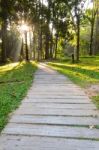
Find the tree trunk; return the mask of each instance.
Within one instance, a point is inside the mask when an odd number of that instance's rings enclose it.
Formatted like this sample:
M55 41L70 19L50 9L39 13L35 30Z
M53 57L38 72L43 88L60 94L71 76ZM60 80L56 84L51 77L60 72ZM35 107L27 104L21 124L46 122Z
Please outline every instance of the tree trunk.
M27 30L25 33L25 42L26 54L26 61L30 61L29 60L28 48L27 35Z
M99 0L94 0L95 6L96 11L97 11L96 15L95 28L95 39L94 44L96 45L94 47L95 51L94 49L94 54L99 54Z
M39 39L40 37L39 45L40 57L41 61L42 59L42 28L40 32L40 36Z
M51 33L51 37L50 35L51 38L50 47L50 58L53 59L53 35Z
M7 21L5 19L2 24L2 48L1 59L2 63L5 63L7 59L7 47L6 43L7 39Z
M29 48L29 58L31 61L33 56L32 45L32 35L30 30L29 32L29 39L30 43Z
M33 58L35 61L36 57L36 53L35 55L36 51L36 37L35 28L34 26L32 32L33 30Z
M22 37L22 41L21 50L20 56L21 62L24 58L24 44L23 39Z
M57 53L58 41L58 34L56 34L56 38L55 47L55 59L57 59Z
M78 14L77 16L77 43L76 56L76 61L79 62L80 49L80 18Z
M38 44L37 51L38 49L37 59L39 62L40 58L40 32L38 28Z
M90 48L89 55L92 56L93 54L93 41L94 29L94 20L91 25L91 30L90 43Z
M79 3L79 0L75 0L75 11L76 25L76 30L75 28L76 36L76 54L75 59L76 57L76 62L79 62L80 52L80 11L78 7Z
M49 34L47 32L46 37L45 50L45 59L49 59Z
M99 17L97 17L96 22L96 27L95 31L96 29L95 34L95 52L93 53L98 54L99 54Z

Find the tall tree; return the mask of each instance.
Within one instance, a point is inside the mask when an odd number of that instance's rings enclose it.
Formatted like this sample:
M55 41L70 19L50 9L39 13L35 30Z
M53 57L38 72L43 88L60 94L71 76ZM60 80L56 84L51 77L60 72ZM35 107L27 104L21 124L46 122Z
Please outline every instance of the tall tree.
M99 0L94 0L94 6L96 10L96 15L95 28L95 44L94 42L95 46L95 54L99 54Z
M95 25L96 13L97 13L94 7L92 8L94 9L87 9L86 11L85 18L87 18L90 24L91 31L90 34L90 44L89 51L89 55L92 56L94 52L93 50L94 38L94 29Z
M15 1L11 0L5 0L7 1L1 0L0 3L0 11L1 9L0 14L1 25L2 39L2 57L1 55L2 62L6 62L7 58L7 42L6 44L7 38L7 34L8 24L10 24L10 22L13 18L14 20L15 13L14 9L15 3Z

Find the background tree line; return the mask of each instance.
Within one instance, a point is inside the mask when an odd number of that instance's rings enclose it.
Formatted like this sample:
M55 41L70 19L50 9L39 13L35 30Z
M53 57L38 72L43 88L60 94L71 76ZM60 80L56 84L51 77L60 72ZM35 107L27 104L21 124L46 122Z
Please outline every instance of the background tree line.
M0 60L2 64L8 61L15 61L22 60L26 59L27 61L31 59L35 60L54 59L65 56L65 55L74 56L75 61L79 61L79 55L94 55L99 54L99 0L93 0L93 8L85 8L86 0L47 0L45 4L45 0L14 0L16 1L10 0L0 0L0 56ZM23 22L29 26L29 30L27 34L24 30L24 38L22 38L22 34L20 28Z

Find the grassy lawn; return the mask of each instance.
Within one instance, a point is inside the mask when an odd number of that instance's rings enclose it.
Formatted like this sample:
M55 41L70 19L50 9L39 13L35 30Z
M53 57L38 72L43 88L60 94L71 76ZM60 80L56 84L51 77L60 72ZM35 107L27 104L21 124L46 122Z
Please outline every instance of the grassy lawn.
M0 131L2 130L8 121L9 118L9 114L14 110L20 105L22 99L23 99L27 92L33 81L33 75L37 68L35 63L31 62L32 63L27 63L23 62L21 63L15 63L3 66L0 66Z
M49 65L61 73L67 76L75 83L84 88L85 88L91 85L95 84L99 84L99 56L95 57L82 57L80 63L78 64L71 64L71 63L68 59L64 61L50 62ZM99 97L98 95L95 97L93 97L93 100L98 108L99 108Z

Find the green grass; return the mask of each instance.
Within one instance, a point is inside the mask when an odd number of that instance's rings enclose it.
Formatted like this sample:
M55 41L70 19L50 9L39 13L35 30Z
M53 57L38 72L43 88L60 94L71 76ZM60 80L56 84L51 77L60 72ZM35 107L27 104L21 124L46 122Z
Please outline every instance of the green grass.
M95 56L97 57L83 57L79 60L81 60L80 63L76 64L72 64L68 59L64 61L51 62L49 63L48 64L55 69L61 73L67 76L75 83L84 88L93 84L99 84L99 56ZM95 97L94 96L93 100L99 109L99 96Z
M99 109L99 95L95 96L92 98L94 103L95 103L97 108Z
M93 83L94 84L99 83L99 57L94 57L96 58L92 57L93 58L88 57L90 58L81 58L81 62L78 64L71 64L70 61L64 62L53 62L49 63L50 67L51 65L52 67L65 75L67 75L72 81L81 86L84 87L88 85Z
M20 105L22 99L23 99L27 92L33 81L33 75L37 68L35 63L31 62L32 63L21 62L23 63L15 63L3 66L0 66L0 131L2 130L8 121L9 117L9 114L14 110Z

